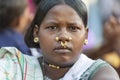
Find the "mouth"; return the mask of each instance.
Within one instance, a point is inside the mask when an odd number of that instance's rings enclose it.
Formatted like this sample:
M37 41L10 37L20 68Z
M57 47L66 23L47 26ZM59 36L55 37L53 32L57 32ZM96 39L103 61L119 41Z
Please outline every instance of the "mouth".
M66 48L62 47L56 47L55 49L54 47L54 52L60 54L64 54L69 53L73 50L71 48L67 47Z

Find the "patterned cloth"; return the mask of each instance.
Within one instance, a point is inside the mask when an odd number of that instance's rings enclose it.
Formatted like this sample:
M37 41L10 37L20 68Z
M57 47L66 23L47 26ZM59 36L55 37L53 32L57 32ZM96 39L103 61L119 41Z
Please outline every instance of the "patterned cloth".
M43 80L43 77L41 68L37 58L36 57L32 57L27 55L23 55L20 51L13 47L2 47L4 48L0 49L0 80ZM63 78L59 79L60 80L91 80L91 79L98 70L102 67L108 65L107 63L101 60L95 60L97 61L92 60L83 54L81 54L79 59L65 75ZM49 79L44 79L47 80L51 80Z
M2 48L0 51L0 80L43 80L42 76L42 72L39 64L36 58L34 57L29 56L25 55L23 55L20 51L15 48Z

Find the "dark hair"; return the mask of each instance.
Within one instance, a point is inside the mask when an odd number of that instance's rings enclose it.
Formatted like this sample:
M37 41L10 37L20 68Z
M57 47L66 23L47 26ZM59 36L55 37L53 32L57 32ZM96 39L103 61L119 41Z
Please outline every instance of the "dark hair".
M5 28L10 26L11 23L15 18L20 16L24 11L27 5L27 0L0 0L0 30L6 29Z
M38 5L41 0L33 0L33 2L34 2L37 7Z
M73 8L78 14L82 19L83 22L86 27L87 25L87 9L84 3L80 0L41 0L41 2L40 2L35 16L32 23L31 24L31 25L28 30L25 36L25 40L27 45L29 46L27 47L34 47L38 48L39 46L39 44L38 43L34 43L33 39L34 39L33 33L34 29L34 26L37 25L40 27L42 21L46 15L49 10L53 7L60 4L65 4Z

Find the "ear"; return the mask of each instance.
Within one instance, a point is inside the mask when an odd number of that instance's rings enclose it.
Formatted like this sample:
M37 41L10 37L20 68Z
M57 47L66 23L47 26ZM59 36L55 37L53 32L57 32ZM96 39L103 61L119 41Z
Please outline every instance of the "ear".
M38 25L35 25L34 28L33 36L36 37L38 37L39 29Z

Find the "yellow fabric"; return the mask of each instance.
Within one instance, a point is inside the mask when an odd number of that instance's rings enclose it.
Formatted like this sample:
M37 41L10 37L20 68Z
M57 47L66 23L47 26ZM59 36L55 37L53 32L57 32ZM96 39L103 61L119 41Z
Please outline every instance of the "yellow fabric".
M116 68L118 68L120 65L120 56L115 52L110 52L112 53L108 53L103 56L104 59Z

